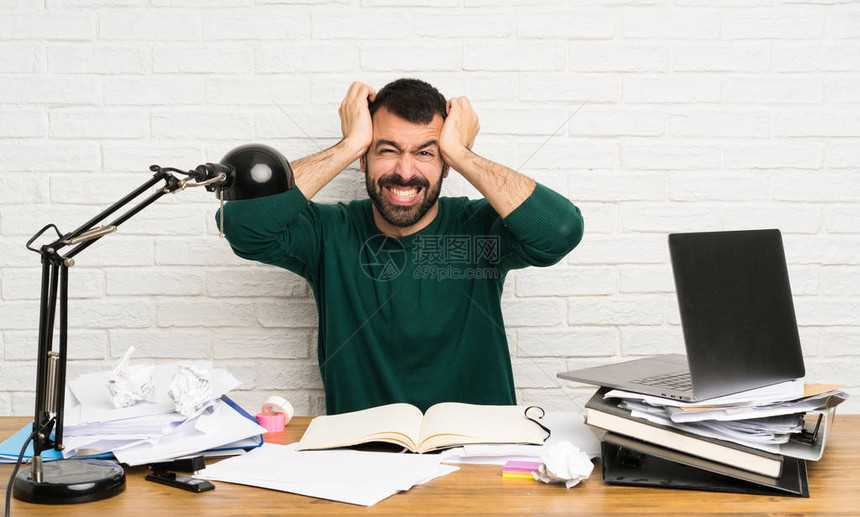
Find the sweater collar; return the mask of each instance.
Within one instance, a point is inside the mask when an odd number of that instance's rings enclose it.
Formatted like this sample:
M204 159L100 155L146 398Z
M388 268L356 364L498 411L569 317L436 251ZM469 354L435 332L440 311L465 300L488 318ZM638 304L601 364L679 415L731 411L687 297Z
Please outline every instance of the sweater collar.
M432 235L436 233L441 223L445 209L446 199L440 196L437 201L438 205L437 213L431 222L427 226L416 232L402 237L388 236L391 238L396 239L402 243L408 243L415 240L416 236ZM367 208L365 213L369 223L369 227L377 234L384 234L377 226L374 218L372 201L368 199Z

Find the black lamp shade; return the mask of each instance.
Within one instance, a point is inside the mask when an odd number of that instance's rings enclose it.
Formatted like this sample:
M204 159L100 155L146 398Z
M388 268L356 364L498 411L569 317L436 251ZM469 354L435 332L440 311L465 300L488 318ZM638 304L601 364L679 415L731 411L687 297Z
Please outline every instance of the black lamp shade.
M229 166L233 169L223 187L225 200L236 200L251 199L269 196L286 191L294 187L294 180L291 168L287 160L280 152L273 148L262 144L248 144L236 148L228 152L222 159L220 164Z

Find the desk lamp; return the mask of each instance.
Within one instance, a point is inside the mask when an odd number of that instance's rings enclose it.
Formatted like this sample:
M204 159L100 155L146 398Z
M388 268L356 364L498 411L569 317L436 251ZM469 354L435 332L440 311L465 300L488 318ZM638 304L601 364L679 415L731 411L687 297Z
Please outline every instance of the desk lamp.
M28 502L47 504L63 504L80 503L104 499L123 492L125 486L125 474L122 466L109 461L89 459L70 459L43 463L41 452L50 449L63 450L63 416L65 395L68 322L68 268L74 265L74 257L102 237L116 231L118 226L164 195L200 185L216 193L222 204L221 223L223 237L223 200L239 200L263 197L283 192L295 186L289 162L276 149L258 144L250 144L236 148L226 154L219 163L208 163L190 171L153 165L149 169L155 173L152 178L74 231L63 235L54 224L47 224L27 242L27 248L41 255L42 268L35 409L32 433L25 443L24 448L33 440L32 464L17 472L21 460L13 473L15 498ZM95 226L162 181L166 182L154 192L108 224ZM35 249L32 243L50 229L56 232L58 239ZM59 348L53 351L55 315L59 302ZM187 177L178 180L176 173Z

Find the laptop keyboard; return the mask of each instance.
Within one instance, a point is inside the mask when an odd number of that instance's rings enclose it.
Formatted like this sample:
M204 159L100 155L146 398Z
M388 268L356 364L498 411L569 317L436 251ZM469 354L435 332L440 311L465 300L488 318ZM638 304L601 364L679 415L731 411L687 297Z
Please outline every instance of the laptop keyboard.
M674 373L662 374L633 380L632 382L638 384L656 387L661 387L673 390L682 391L687 391L692 390L692 380L689 372L683 372L679 373Z

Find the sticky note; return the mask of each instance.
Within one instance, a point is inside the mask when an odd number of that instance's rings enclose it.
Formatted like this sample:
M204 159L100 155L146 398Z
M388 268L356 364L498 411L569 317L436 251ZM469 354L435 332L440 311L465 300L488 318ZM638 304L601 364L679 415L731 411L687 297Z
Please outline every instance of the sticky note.
M504 464L503 470L518 471L524 471L528 472L535 471L539 471L540 466L540 462L524 461L519 461L509 460Z
M540 462L522 461L517 461L511 460L506 462L503 468L502 475L505 478L534 479L531 472L539 472Z
M503 471L502 476L504 478L527 479L534 479L533 475L529 472L509 471Z

